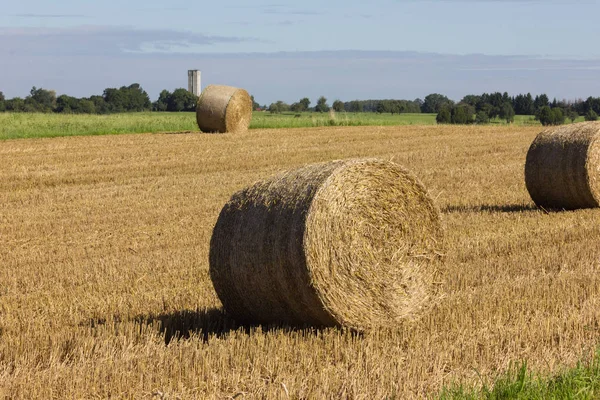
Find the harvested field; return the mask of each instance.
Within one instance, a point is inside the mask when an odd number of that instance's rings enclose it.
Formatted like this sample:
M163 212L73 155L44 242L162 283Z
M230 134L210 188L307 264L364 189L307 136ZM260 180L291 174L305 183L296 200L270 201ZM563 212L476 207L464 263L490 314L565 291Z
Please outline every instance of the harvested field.
M282 130L253 130L244 135L129 135L2 141L0 155L0 397L23 398L219 398L370 398L435 396L443 385L458 381L475 385L490 381L513 361L527 361L532 369L544 374L558 371L592 355L599 342L600 290L600 209L549 213L536 209L526 190L523 174L526 151L540 127L418 126L414 127L347 127ZM319 330L292 330L279 327L240 328L222 314L208 274L209 241L219 212L232 193L274 173L308 163L359 157L389 158L413 172L421 180L440 207L446 232L446 255L438 267L438 296L432 310L419 320L405 322L395 330L382 330L358 335L334 328Z

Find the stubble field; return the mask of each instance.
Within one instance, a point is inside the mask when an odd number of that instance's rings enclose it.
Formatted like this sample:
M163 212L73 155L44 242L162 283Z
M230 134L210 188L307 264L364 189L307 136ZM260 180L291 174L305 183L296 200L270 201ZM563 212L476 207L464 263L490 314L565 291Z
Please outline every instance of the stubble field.
M597 255L600 248L600 210L546 213L535 208L524 187L523 168L527 148L541 127L507 126L407 126L253 130L244 135L160 134L6 140L0 147L0 398L279 398L284 399L343 398L362 399L435 397L443 387L460 381L470 386L491 382L513 362L527 361L531 370L547 376L592 356L600 339L600 268ZM433 309L419 320L391 329L359 335L336 329L290 329L282 327L238 327L222 313L208 275L208 249L211 231L221 208L234 191L278 171L311 162L363 156L391 159L412 170L429 189L441 211L447 235L447 252L438 265L438 295Z

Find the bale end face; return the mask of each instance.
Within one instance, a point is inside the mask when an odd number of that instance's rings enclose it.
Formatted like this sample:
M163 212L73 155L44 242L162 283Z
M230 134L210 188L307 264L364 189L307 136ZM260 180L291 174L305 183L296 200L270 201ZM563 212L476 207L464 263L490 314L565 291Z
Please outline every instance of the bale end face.
M216 85L209 85L203 91L199 97L196 112L196 117L198 125L201 131L207 133L242 133L247 131L252 118L252 101L250 96L246 90L228 86Z

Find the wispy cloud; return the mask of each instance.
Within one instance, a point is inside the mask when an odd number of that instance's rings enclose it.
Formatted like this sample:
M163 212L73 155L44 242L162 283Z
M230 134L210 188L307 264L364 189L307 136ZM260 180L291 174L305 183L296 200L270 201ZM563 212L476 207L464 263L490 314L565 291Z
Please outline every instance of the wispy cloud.
M263 14L281 15L292 16L296 15L297 16L312 16L323 15L324 12L313 11L309 10L303 10L295 9L287 7L280 6L280 7L265 8L262 10Z
M188 11L191 9L188 7L143 7L145 8L141 8L135 9L135 11L140 12L154 12L175 11Z
M203 47L208 51L212 45L257 41L259 40L246 37L211 35L207 35L193 32L159 29L137 29L125 27L93 26L82 26L74 28L0 28L0 54L22 55L117 55L125 53L146 52L164 52L175 51L179 52L198 47Z
M374 15L370 14L363 13L361 14L354 14L346 13L345 15L344 13L344 18L353 19L359 18L364 19L371 19L375 17Z
M14 14L10 15L11 17L24 18L89 18L92 16L80 14L43 14L27 13L23 13L21 14Z
M256 4L240 6L241 5L231 6L228 8L242 9L240 8L255 10L263 14L282 15L304 15L309 16L324 15L325 12L318 10L311 9L301 8L287 4L275 3L270 4Z

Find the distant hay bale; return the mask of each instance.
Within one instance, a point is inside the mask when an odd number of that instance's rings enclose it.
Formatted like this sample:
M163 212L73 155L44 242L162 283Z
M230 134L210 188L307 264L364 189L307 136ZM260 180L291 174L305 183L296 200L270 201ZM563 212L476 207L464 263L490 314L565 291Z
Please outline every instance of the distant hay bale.
M534 202L540 207L552 209L573 209L597 207L600 201L600 144L598 140L600 136L600 122L584 122L547 129L539 133L531 145L526 157L525 174L526 186Z
M252 101L250 96L246 90L228 86L218 85L208 85L202 92L198 99L196 114L197 122L199 127L202 132L215 132L224 133L228 132L237 133L242 133L247 131L252 117Z
M239 321L254 323L286 323L294 325L343 326L362 330L378 326L391 326L406 318L413 318L426 308L431 296L433 269L431 263L441 246L443 233L438 211L423 185L413 176L397 164L374 159L360 159L314 164L280 174L235 193L223 208L214 229L210 245L210 277L226 311Z

